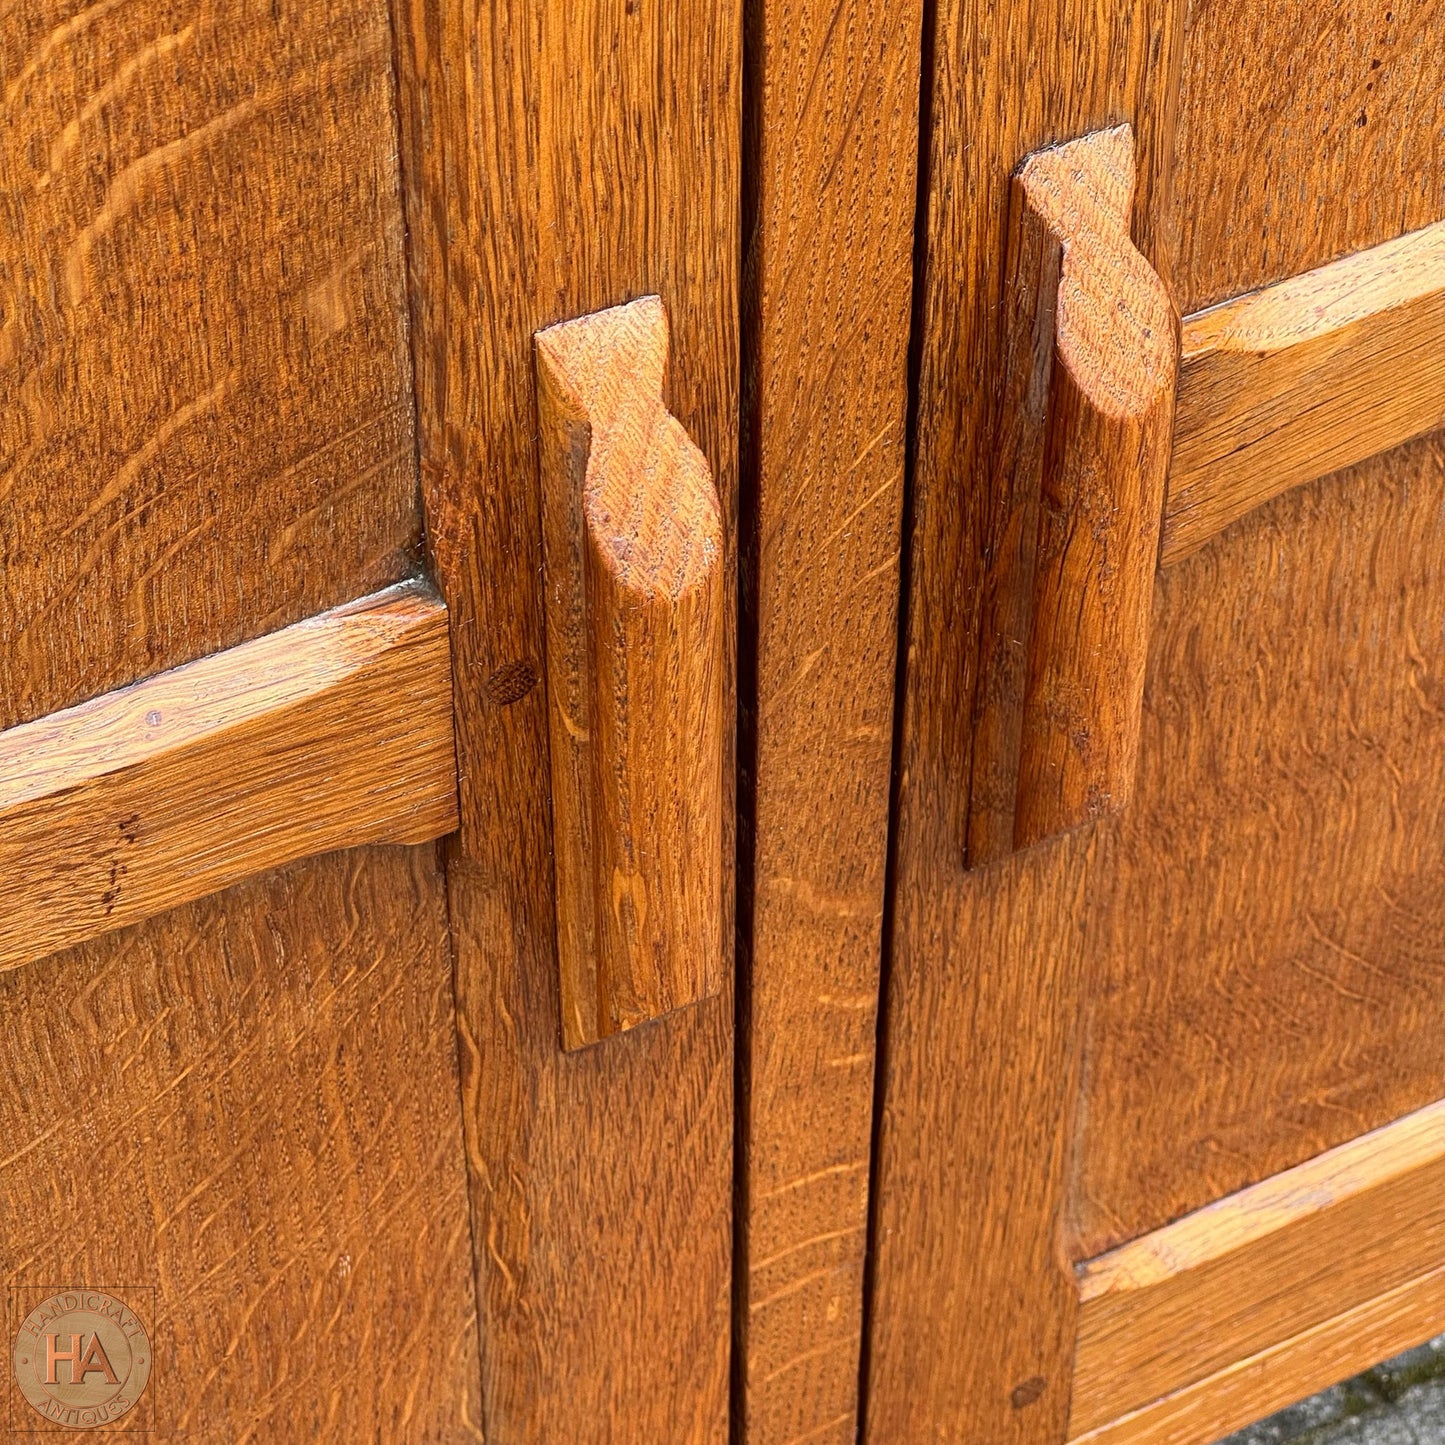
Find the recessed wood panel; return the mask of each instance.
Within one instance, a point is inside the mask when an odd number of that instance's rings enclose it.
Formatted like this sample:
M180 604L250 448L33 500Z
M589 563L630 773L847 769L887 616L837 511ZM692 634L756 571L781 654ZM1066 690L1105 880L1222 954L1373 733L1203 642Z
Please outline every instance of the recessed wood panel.
M6 12L0 42L0 424L0 617L0 726L8 727L311 615L403 576L419 537L408 378L387 6L379 0L223 0L198 7L180 0L86 5L77 0L35 0Z
M434 847L350 850L274 872L141 925L0 976L0 1283L111 1287L124 1301L128 1285L154 1289L152 1382L157 1428L146 1440L228 1442L480 1441L470 1246L457 1104L452 997L442 882Z
M1444 444L1429 439L1292 493L1250 514L1204 550L1160 575L1136 804L1109 839L1104 867L1085 900L1094 982L1073 1220L1074 1257L1087 1257L1422 1106L1440 1092L1440 1039L1445 1028L1445 706L1445 579Z
M1181 60L1174 180L1168 192L1168 275L1180 314L1188 314L1436 223L1442 218L1439 97L1445 87L1445 48L1440 45L1442 14L1439 0L1342 0L1330 5L1291 0L1265 7L1242 7L1227 0L1200 0L1189 8Z
M1137 801L1113 837L1107 870L1091 888L1092 979L1071 1250L1083 1259L1421 1107L1440 1094L1439 1038L1445 1027L1445 861L1437 842L1445 822L1445 638L1437 622L1445 605L1445 520L1437 501L1445 476L1445 447L1436 435L1303 487L1251 512L1159 578ZM1174 300L1187 311L1415 230L1445 215L1445 177L1423 108L1445 80L1441 5L1422 0L1393 7L1287 5L1269 16L1213 0L1192 10L1185 54L1172 228L1181 236ZM1232 131L1258 137L1251 147L1230 145L1221 128Z

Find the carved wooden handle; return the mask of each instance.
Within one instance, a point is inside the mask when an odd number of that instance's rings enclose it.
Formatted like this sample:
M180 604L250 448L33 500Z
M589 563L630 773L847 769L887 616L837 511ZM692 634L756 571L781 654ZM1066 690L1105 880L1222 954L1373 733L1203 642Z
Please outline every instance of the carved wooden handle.
M1120 808L1131 795L1139 733L1152 589L1170 444L1178 352L1177 323L1164 287L1128 237L1134 186L1133 133L1123 126L1027 157L1012 182L1002 384L999 392L988 522L989 567L986 572L967 843L970 864L985 863Z
M662 401L669 332L663 302L653 296L546 329L536 335L546 583L547 669L563 1046L583 1046L718 992L722 984L723 580L724 553L719 503L707 461Z

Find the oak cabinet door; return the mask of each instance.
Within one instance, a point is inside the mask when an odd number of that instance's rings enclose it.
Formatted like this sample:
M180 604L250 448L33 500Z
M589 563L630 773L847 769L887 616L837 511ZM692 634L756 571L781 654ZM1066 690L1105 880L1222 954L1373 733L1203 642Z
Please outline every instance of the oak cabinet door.
M879 1145L867 1431L869 1439L1200 1444L1442 1328L1442 1068L1445 591L1440 394L1441 81L1445 14L1437 5L1108 3L1082 13L1046 1L1002 8L963 1L938 6L934 32L904 710ZM1161 317L1182 343L1177 386L1144 377L1147 334ZM1089 622L1143 554L1145 582L1122 633ZM1114 135L1112 159L1042 148ZM1167 395L1174 414L1151 433L1144 400ZM1009 492L1032 453L1034 493Z
M722 1441L728 1430L732 1230L732 927L741 12L723 5L406 6L359 0L105 4L25 0L0 25L0 1163L0 1278L9 1323L3 1425L135 1426L157 1438L225 1441ZM706 857L694 955L612 989L609 1015L570 1038L554 879L534 332L631 301L671 328L651 382L658 432L706 471L706 607L683 628L709 752L697 759L662 725L653 732L702 779L684 831ZM667 771L645 767L639 663L611 734L636 799ZM613 612L626 633L634 597L624 576Z

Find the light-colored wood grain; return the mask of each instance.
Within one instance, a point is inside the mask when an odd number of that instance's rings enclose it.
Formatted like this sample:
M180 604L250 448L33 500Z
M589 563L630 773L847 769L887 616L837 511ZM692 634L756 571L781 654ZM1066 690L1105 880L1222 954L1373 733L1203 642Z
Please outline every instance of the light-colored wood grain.
M1162 561L1164 566L1192 553L1245 512L1292 486L1349 466L1445 423L1445 223L1438 223L1184 319L1173 452L1165 510Z
M922 0L763 0L745 10L753 77L748 94L744 296L743 600L745 673L741 781L752 826L740 860L739 1120L735 1430L748 1445L855 1445L893 715L918 127Z
M1152 208L1173 147L1168 125L1178 6L1146 0L1116 0L1083 9L1047 0L999 8L985 0L940 0L931 37L929 172L920 330L905 693L899 760L892 925L875 1194L874 1270L866 1392L866 1439L874 1445L927 1440L987 1441L989 1445L1057 1445L1066 1431L1077 1301L1071 1268L1059 1248L1080 1064L1079 1014L1087 941L1076 925L1100 829L1082 829L986 869L966 870L964 857L988 512L1005 339L1002 310L1011 173L1030 152L1128 120L1136 131L1138 246L1153 262Z
M221 889L255 873L317 853L368 843L420 843L450 832L457 820L446 610L428 589L406 584L0 734L0 969L11 968Z
M401 0L398 35L422 475L428 543L452 622L462 831L448 858L484 1357L485 1428L490 1445L593 1440L720 1441L727 1437L731 1270L733 1040L731 991L585 1050L560 1049L544 657L544 619L533 334L547 325L654 293L666 303L673 337L665 401L707 459L719 494L724 540L724 713L733 714L741 115L741 7L695 0L665 6L631 0ZM733 757L725 757L724 857L733 856ZM731 869L724 875L724 937L732 937Z
M419 541L388 19L386 0L222 0L198 7L183 0L87 5L78 0L26 0L0 24L0 413L0 620L0 727L8 727L292 623L408 575Z
M128 1285L154 1291L154 1433L99 1437L208 1445L479 1441L475 1318L443 883L434 848L361 848L293 864L0 978L0 1287L107 1284L129 1301Z
M662 300L652 297L544 329L536 335L545 571L548 700L562 1036L567 1048L581 1047L711 996L722 987L723 544L718 499L706 461L662 401L669 341Z
M1078 1267L1081 1307L1070 1423L1070 1435L1081 1435L1204 1379L1333 1317L1345 1315L1438 1266L1445 1253L1445 1103L1437 1103L1119 1247ZM1368 1364L1373 1357L1362 1352L1354 1362Z
M1134 135L1125 124L1028 157L1013 179L1008 230L1006 374L1001 386L981 654L967 847L970 864L986 863L1123 808L1132 793L1177 360L1174 318L1162 284L1128 237L1135 182Z
M1210 1445L1220 1437L1343 1379L1360 1368L1426 1342L1445 1325L1445 1267L1415 1277L1377 1297L1286 1338L1199 1381L1126 1415L1071 1439L1070 1445Z

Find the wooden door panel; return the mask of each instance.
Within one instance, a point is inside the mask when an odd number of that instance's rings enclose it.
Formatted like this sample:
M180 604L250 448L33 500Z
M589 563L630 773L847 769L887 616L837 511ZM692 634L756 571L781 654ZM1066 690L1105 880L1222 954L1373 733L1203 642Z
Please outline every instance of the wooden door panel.
M12 7L0 32L0 479L0 727L8 729L281 628L400 579L416 567L421 525L413 441L388 13L381 2L79 5L46 1ZM7 1287L136 1287L153 1305L155 1439L224 1440L477 1439L478 1363L443 876L432 846L363 848L294 864L0 975L0 1277ZM334 717L365 747L365 710L338 706Z
M877 1173L876 1272L867 1399L868 1438L1055 1442L1067 1439L1081 1301L1092 1255L1146 1235L1160 1249L1222 1195L1274 1186L1280 1173L1436 1101L1440 1094L1441 707L1441 440L1432 435L1267 500L1156 577L1136 793L1123 814L974 872L964 866L989 439L999 362L1005 180L1027 151L1126 119L1134 122L1141 178L1133 235L1184 314L1434 223L1442 215L1439 6L1290 5L1267 16L1224 4L1104 7L1087 23L1051 4L1002 16L960 2L937 14L896 875ZM1320 1298L1304 1302L1305 1275L1260 1273L1257 1288L1272 1292L1276 1338L1237 1340L1238 1358L1208 1358L1208 1310L1176 1351L1199 1356L1148 1402L1111 1394L1078 1415L1080 1438L1197 1444L1439 1324L1439 1280L1369 1272L1369 1236ZM1142 1315L1132 1323L1143 1360L1154 1340ZM1102 1381L1109 1368L1097 1350L1084 1378Z
M924 55L932 55L929 173L921 305L904 698L900 746L882 1098L875 1168L875 1268L865 1400L868 1441L958 1440L996 1444L1063 1440L1067 1425L1076 1290L1060 1260L1055 1224L1066 1202L1078 1062L1076 1014L1085 942L1076 922L1091 874L1093 835L1083 831L972 873L964 867L980 591L986 561L980 540L990 467L989 418L1003 340L998 322L1010 173L1029 151L1128 119L1138 142L1140 249L1152 260L1150 229L1171 148L1169 97L1179 8L1125 0L1078 11L1050 0L1008 8L961 0L938 5Z
M434 847L354 849L277 871L139 925L0 976L0 1196L3 1200L0 1271L6 1284L153 1289L155 1440L245 1441L455 1441L477 1439L477 1359L443 883Z
M1445 639L1442 635L1445 445L1430 437L1353 470L1312 483L1258 509L1158 580L1137 797L1103 850L1083 904L1091 995L1084 1027L1086 1064L1070 1233L1072 1257L1085 1258L1439 1098L1445 1009L1445 851Z
M1263 505L1213 539L1198 556L1163 570L1156 589L1139 792L1090 903L1090 997L1072 1238L1081 1259L1433 1101L1442 1094L1440 912L1445 646L1438 623L1445 590L1439 493L1445 449L1429 437ZM1291 5L1267 25L1227 4L1196 6L1185 31L1170 233L1179 236L1177 260L1163 263L1181 311L1196 309L1435 222L1445 215L1445 179L1438 162L1442 122L1426 103L1445 83L1438 4L1391 7Z
M1438 159L1443 125L1437 102L1445 77L1439 0L1406 0L1381 6L1354 0L1329 5L1297 0L1265 10L1246 10L1222 0L1191 5L1181 53L1174 168L1166 225L1171 242L1155 258L1183 315L1440 220L1445 184Z
M0 602L0 727L8 727L319 612L403 576L420 541L408 376L387 9L379 0L337 0L331 5L235 0L200 6L161 0L87 7L69 0L33 0L8 13L0 40L4 124L0 132L0 469L5 486Z

